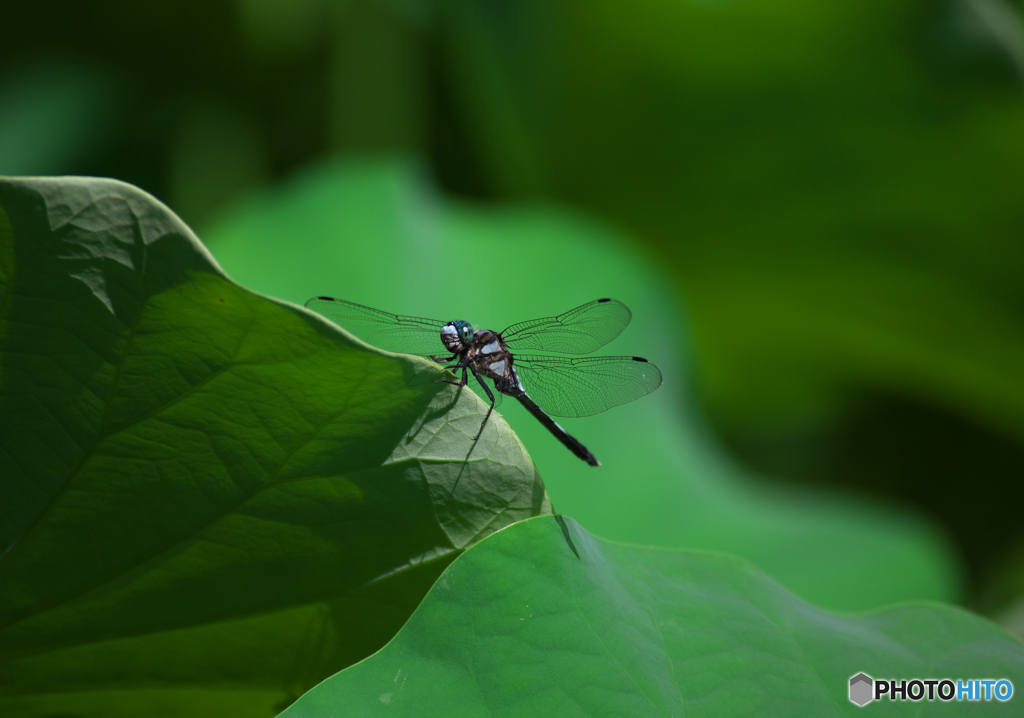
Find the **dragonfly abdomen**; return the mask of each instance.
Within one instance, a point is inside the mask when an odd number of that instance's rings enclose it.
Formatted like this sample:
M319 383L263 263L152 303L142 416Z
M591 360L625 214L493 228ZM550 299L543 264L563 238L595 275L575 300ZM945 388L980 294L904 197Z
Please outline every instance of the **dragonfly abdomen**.
M558 440L578 457L591 466L600 466L600 462L596 458L584 445L567 432L544 412L521 388L517 393L506 392L519 400L527 410L545 426Z

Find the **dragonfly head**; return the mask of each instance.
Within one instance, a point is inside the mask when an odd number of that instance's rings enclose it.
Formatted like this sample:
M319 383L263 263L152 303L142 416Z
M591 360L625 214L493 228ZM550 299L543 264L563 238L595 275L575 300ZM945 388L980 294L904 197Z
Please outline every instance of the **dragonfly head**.
M447 349L453 353L457 354L463 351L470 345L474 332L472 326L466 321L459 320L451 322L442 327L440 335L442 341Z

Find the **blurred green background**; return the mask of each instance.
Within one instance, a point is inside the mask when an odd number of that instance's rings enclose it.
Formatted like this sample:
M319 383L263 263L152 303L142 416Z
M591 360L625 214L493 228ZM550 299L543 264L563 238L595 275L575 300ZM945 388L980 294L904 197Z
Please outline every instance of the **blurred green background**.
M192 225L239 282L265 292L225 258L245 252L245 236L227 228L271 188L329 162L398 158L414 164L437 193L501 223L508 206L544 206L614 230L615 239L662 272L676 353L649 357L680 380L662 390L774 491L802 488L916 513L945 535L964 574L960 598L972 608L1011 621L1024 592L1024 6L1015 0L641 0L183 0L63 2L13 0L0 8L0 174L84 174L117 177L154 193ZM506 272L499 237L494 255L472 257L497 278ZM404 298L381 309L429 315ZM306 296L344 292L309 279ZM352 249L376 241L373 233L352 232ZM295 239L285 228L274 239L284 253ZM321 260L298 254L294 272ZM575 512L552 492L559 511ZM512 308L508 322L529 318Z

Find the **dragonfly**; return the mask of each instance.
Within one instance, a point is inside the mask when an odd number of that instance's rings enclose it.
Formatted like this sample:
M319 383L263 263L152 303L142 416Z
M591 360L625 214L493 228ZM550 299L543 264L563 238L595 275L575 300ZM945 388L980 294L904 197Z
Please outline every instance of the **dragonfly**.
M592 301L556 316L515 323L501 332L475 328L465 320L445 321L389 313L340 299L320 295L307 301L305 306L334 321L370 344L389 351L420 355L431 359L461 378L438 380L459 387L468 386L470 373L475 377L491 404L473 441L479 439L495 407L497 399L485 379L493 383L499 403L502 394L515 398L571 452L591 466L601 465L591 452L550 417L586 417L648 395L662 384L662 375L654 364L641 357L627 356L584 357L617 337L630 322L632 314L622 302L607 298ZM521 349L573 355L569 357L520 354Z

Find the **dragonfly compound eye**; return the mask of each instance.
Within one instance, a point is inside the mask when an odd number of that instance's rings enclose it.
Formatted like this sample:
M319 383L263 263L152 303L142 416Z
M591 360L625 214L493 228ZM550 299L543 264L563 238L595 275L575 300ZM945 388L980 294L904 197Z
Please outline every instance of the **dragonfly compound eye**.
M452 352L458 352L463 343L460 337L460 330L454 321L445 325L441 328L440 335L441 341L448 350Z

